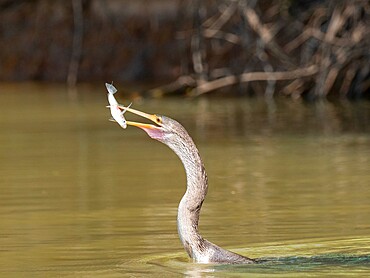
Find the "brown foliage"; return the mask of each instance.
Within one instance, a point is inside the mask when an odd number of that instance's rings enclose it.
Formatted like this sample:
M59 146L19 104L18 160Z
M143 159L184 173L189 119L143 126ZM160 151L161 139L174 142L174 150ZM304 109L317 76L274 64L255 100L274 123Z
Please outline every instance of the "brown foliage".
M59 0L18 1L0 0L0 80L28 80L67 81L72 86L79 81L135 81L176 80L151 92L162 94L178 92L197 96L234 85L238 93L259 94L271 97L277 93L295 98L303 96L317 98L335 95L352 97L369 96L370 78L370 40L369 27L370 3L364 0L316 1L293 1L199 0L121 1L73 0L69 1Z

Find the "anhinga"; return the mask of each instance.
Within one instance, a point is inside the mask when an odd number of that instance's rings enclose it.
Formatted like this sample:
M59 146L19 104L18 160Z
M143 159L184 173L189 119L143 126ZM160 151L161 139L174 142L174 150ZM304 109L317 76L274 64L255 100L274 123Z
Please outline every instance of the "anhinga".
M150 120L155 124L150 124L127 121L127 125L139 127L145 131L150 137L159 141L167 145L178 155L184 166L186 172L187 182L187 189L179 204L177 220L178 232L181 241L187 253L195 262L202 263L241 264L255 263L256 261L224 249L203 238L198 231L198 223L200 211L207 192L208 183L207 176L205 169L198 150L193 141L183 126L176 121L167 117L148 114L128 107L118 106L122 109Z

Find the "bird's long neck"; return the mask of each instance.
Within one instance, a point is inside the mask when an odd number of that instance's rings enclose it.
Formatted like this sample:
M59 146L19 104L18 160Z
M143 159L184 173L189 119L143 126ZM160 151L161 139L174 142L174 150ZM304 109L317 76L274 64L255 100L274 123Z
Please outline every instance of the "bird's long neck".
M181 146L171 147L180 158L184 166L186 172L187 184L186 192L181 200L178 209L177 226L178 224L178 232L185 249L191 258L197 261L203 249L204 241L198 231L198 223L201 207L207 192L208 182L204 166L198 151L190 136L182 139L186 140L186 148L181 148Z
M187 181L187 189L179 204L177 221L178 227L178 232L185 249L190 257L196 262L203 263L253 263L256 261L224 249L208 241L201 236L198 231L198 224L200 211L207 192L208 185L208 181L204 166L198 151L190 136L183 130L178 136L177 140L173 140L168 145L180 158L185 168Z

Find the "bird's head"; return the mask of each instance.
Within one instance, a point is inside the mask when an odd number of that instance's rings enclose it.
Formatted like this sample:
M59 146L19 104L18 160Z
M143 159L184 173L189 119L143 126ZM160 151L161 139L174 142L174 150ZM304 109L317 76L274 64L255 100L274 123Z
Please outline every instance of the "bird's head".
M150 114L134 109L122 106L118 106L122 109L126 109L126 111L148 119L153 122L153 124L136 122L130 121L126 121L127 125L134 126L138 127L145 131L150 137L168 145L171 147L171 145L186 140L189 136L183 126L176 121L172 119L165 116Z

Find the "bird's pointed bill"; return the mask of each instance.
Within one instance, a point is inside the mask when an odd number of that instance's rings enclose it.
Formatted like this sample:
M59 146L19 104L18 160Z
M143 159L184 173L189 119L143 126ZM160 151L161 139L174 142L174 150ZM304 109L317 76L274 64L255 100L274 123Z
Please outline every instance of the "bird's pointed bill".
M131 126L135 126L140 128L144 130L151 138L156 139L160 139L163 135L161 125L162 127L161 118L158 116L153 114L149 114L132 108L119 105L118 107L125 110L126 111L145 118L148 119L158 125L137 122L131 121L126 121L126 124Z
M154 125L150 124L143 123L130 121L127 121L128 124L134 126L145 128L149 128L154 127L152 128L157 128L160 126L160 122L159 117L153 114L149 114L132 108L130 108L130 105L126 107L127 106L118 105L119 108L126 112L130 112L134 114L145 118L150 120L155 123L159 125L159 126Z

